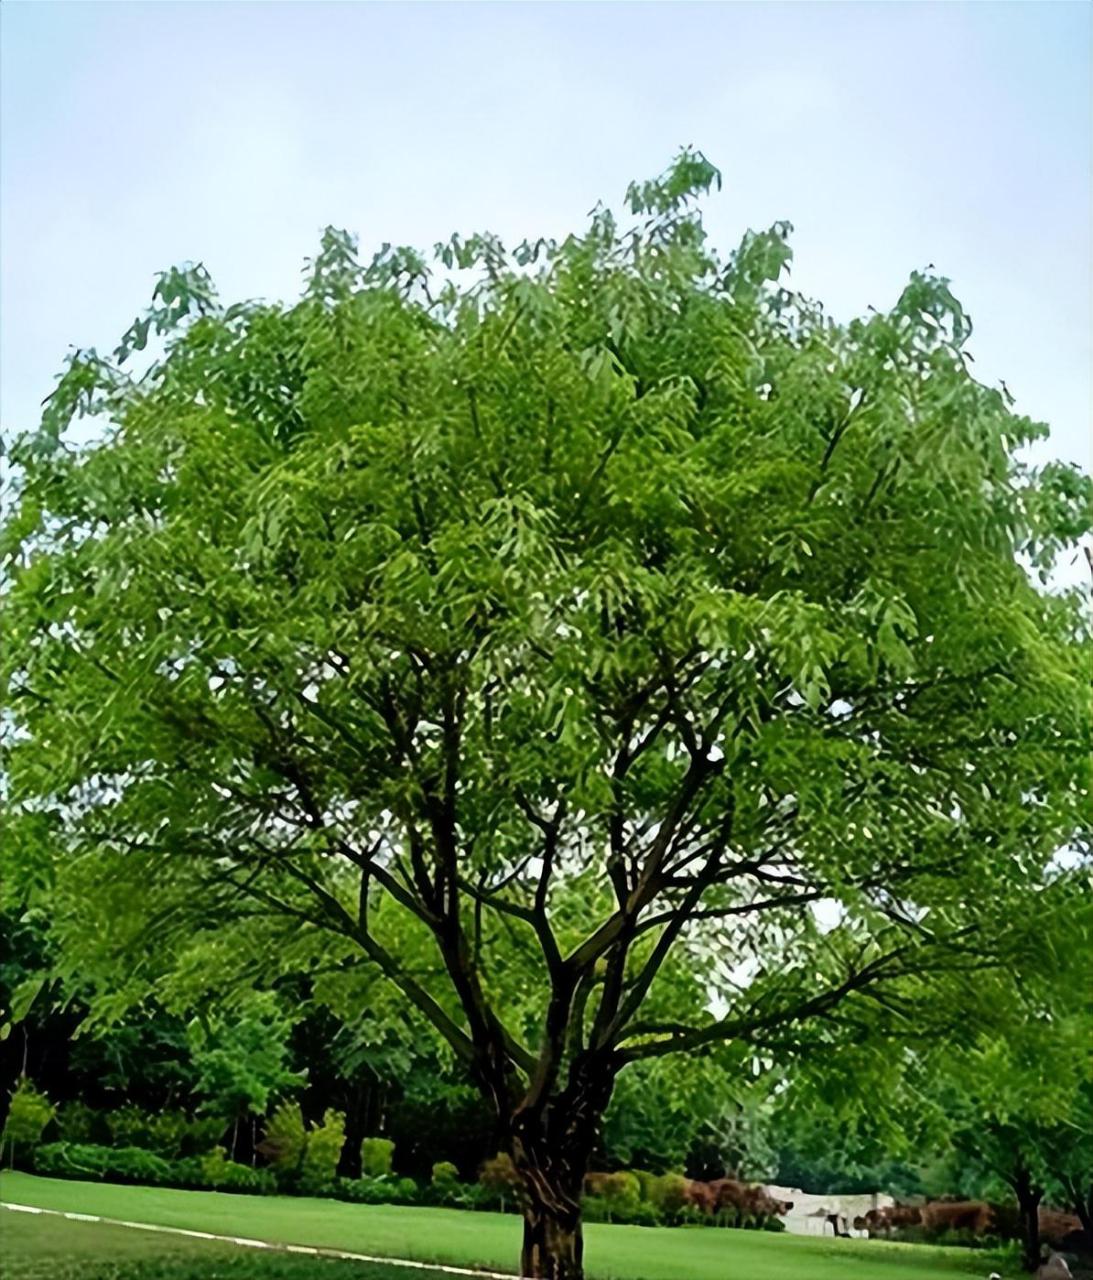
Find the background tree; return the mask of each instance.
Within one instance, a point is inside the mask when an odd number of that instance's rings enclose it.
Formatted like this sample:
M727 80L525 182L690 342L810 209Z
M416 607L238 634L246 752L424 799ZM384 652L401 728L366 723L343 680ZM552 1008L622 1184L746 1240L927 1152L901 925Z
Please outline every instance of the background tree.
M40 431L17 449L20 499L4 531L11 805L49 824L59 855L56 928L69 969L113 1005L322 971L364 1010L398 993L490 1103L525 1192L524 1275L581 1276L580 1182L618 1074L634 1064L729 1041L759 1061L806 1046L818 1026L846 1033L934 1008L945 974L964 984L1001 959L1016 973L1036 939L1029 885L1079 825L1086 778L1085 629L1076 596L1042 590L1017 559L1042 575L1089 524L1089 482L1061 463L1030 468L1021 449L1042 431L968 372L969 321L943 278L916 272L892 310L841 326L781 284L790 258L787 224L746 237L725 262L708 247L694 200L719 178L706 159L687 151L662 178L629 189L630 229L601 207L584 235L506 249L490 234L438 245L439 275L413 250L385 247L363 267L347 234L328 232L297 306L222 305L201 267L169 271L111 359L77 351L47 405ZM74 413L96 419L93 443L76 449L64 437Z
M978 975L976 990L952 1007L946 1034L922 1036L909 1027L898 1053L875 1040L795 1065L776 1086L770 1125L782 1150L783 1169L796 1167L802 1180L815 1179L820 1190L886 1189L897 1194L958 1195L1016 1207L1025 1267L1034 1271L1040 1262L1039 1215L1042 1207L1075 1211L1088 1231L1088 1204L1079 1210L1093 1180L1093 1119L1089 1112L1093 1033L1089 997L1093 935L1093 889L1084 865L1051 866L1037 896L1040 955L1028 958L1015 987L999 975Z
M271 996L252 998L223 1017L204 1018L191 1025L190 1035L195 1076L195 1091L202 1099L201 1110L223 1118L231 1130L229 1157L236 1159L240 1123L265 1114L276 1096L299 1085L302 1077L287 1066L290 1021ZM249 1146L252 1157L255 1144L252 1130Z
M1002 1027L944 1061L936 1094L948 1123L950 1144L986 1179L1012 1192L1020 1213L1023 1261L1029 1271L1040 1263L1039 1208L1048 1204L1074 1211L1089 1232L1089 1192L1093 1179L1093 1120L1088 1107L1093 1084L1093 1007L1088 980L1093 973L1093 895L1085 874L1066 876L1060 886L1077 905L1062 913L1045 911L1042 935L1048 953L1057 957L1045 986L1038 990L1032 981L1025 984L1024 999L1008 1011Z
M26 1076L20 1078L11 1098L3 1129L0 1133L0 1159L6 1150L10 1164L13 1168L20 1148L31 1147L39 1142L45 1129L55 1114L55 1108L46 1095L40 1092Z

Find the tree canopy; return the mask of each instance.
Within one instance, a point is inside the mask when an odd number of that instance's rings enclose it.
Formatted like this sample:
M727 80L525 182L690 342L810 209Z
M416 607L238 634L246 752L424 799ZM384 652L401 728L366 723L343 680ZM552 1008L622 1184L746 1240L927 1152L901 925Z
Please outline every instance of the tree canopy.
M1045 586L1053 562L1090 527L1090 482L1064 464L1029 465L1022 449L1044 431L969 371L970 321L942 276L917 271L891 310L842 324L787 286L790 225L751 234L724 260L707 243L696 201L720 179L700 153L684 152L662 178L629 188L629 226L599 206L584 234L506 249L493 235L453 236L433 256L387 245L363 264L350 235L328 230L297 304L222 304L202 267L169 270L111 358L77 350L47 403L40 430L15 448L17 500L4 529L9 815L22 848L55 851L55 934L104 1018L151 993L171 1007L300 974L342 1018L367 1009L433 1032L495 1107L529 1194L526 1275L579 1276L579 1179L616 1076L627 1064L726 1043L740 1059L798 1052L820 1039L929 1016L940 982L960 986L1036 944L1035 895L1087 818L1088 636L1077 595ZM68 426L83 414L95 428L76 446Z

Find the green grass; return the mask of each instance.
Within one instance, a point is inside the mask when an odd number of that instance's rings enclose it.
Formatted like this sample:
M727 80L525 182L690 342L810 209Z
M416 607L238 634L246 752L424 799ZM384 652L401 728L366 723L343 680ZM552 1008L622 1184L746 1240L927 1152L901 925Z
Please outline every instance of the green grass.
M328 1259L307 1259L130 1229L103 1224L79 1222L0 1210L0 1272L6 1280L408 1280L404 1269ZM416 1273L424 1280L445 1280L442 1273Z
M379 1256L514 1271L518 1255L521 1225L514 1216L398 1206L362 1206L321 1199L247 1196L59 1180L6 1172L0 1178L0 1199L24 1204L265 1240L347 1250ZM646 1228L589 1224L586 1230L586 1268L592 1280L804 1280L938 1280L957 1275L986 1277L998 1262L980 1252L871 1241L850 1241L731 1230ZM19 1214L3 1213L6 1227ZM407 1280L414 1272L391 1272Z

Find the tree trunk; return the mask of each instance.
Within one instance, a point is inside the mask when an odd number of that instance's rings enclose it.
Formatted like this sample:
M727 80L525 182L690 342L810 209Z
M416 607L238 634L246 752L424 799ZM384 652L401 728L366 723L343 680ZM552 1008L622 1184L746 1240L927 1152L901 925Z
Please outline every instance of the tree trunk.
M1022 1266L1029 1272L1035 1271L1040 1265L1039 1207L1043 1193L1041 1189L1033 1185L1031 1175L1027 1169L1019 1169L1012 1183L1017 1198L1021 1227L1022 1257Z
M1064 1180L1064 1186L1070 1199L1072 1210L1080 1220L1083 1233L1093 1238L1093 1182L1083 1186L1077 1177Z
M524 1225L520 1275L535 1280L583 1280L583 1241L579 1200L574 1209L560 1215L542 1206L529 1206L524 1208Z
M614 1084L614 1073L608 1061L588 1055L580 1057L571 1065L566 1089L538 1106L518 1109L511 1119L509 1135L510 1152L521 1180L524 1239L521 1260L521 1275L529 1280L584 1280L581 1199L585 1173Z
M363 1074L350 1086L345 1102L345 1135L336 1170L338 1176L354 1179L359 1178L362 1174L360 1152L363 1139L376 1131L368 1126L369 1083Z

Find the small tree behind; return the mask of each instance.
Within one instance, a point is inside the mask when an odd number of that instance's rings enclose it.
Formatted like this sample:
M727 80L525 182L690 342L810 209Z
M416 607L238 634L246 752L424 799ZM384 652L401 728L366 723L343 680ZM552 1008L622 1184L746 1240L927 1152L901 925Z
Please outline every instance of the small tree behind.
M8 1112L0 1139L0 1160L6 1147L10 1167L14 1167L17 1154L39 1143L46 1127L54 1117L55 1108L46 1096L37 1089L29 1078L23 1075L12 1095Z

